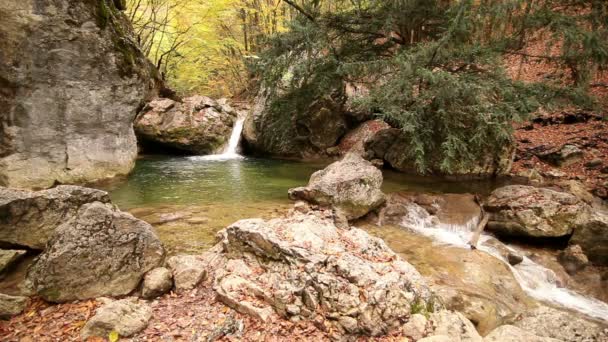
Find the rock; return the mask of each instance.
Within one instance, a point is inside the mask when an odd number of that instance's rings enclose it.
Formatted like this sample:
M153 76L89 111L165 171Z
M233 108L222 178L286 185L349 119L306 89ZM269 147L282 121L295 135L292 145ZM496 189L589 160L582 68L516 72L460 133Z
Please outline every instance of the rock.
M193 255L178 255L168 258L167 264L173 275L176 291L181 292L193 289L195 287L207 276L206 265L200 257Z
M390 128L388 124L381 120L371 120L364 122L354 129L350 131L340 140L340 144L338 145L339 153L343 155L350 152L355 153L363 157L366 155L365 145L378 131Z
M602 166L603 162L603 160L599 158L595 158L585 163L584 166L588 168L597 168Z
M271 105L267 90L262 89L256 99L253 107L244 124L243 134L245 146L251 152L259 154L281 157L302 158L317 158L324 155L327 149L336 145L341 137L347 132L348 126L347 115L344 108L344 99L339 96L329 96L306 103L299 107L287 108L283 106L279 109ZM276 87L281 93L281 85Z
M513 266L519 264L523 261L523 256L513 252L510 252L507 256L507 260L509 263L509 264Z
M13 316L20 314L26 308L29 303L29 298L20 296L12 296L0 293L0 319L7 319Z
M46 188L55 184L78 183L129 173L133 167L137 156L137 144L132 124L141 103L152 96L160 86L160 78L155 68L137 46L128 18L116 8L113 0L86 1L58 0L41 0L25 6L12 1L0 1L2 52L0 59L0 109L0 185L21 188Z
M557 179L566 177L567 175L566 173L554 168L552 168L548 170L543 172L542 174L547 177L550 178Z
M578 315L545 306L540 306L515 317L511 324L530 333L540 337L545 337L557 339L561 341L575 342L592 341L604 341L608 340L608 331L605 330L606 326L583 318Z
M214 289L222 302L242 313L266 320L274 313L293 320L312 320L320 314L327 319L322 324L341 335L381 336L409 322L411 314L431 312L440 307L421 275L410 265L403 261L380 240L357 228L342 229L334 226L332 210L321 210L307 213L292 211L288 216L267 221L256 219L238 221L219 233L220 242L205 257L209 262Z
M449 341L474 342L483 342L483 338L479 334L472 323L460 313L451 311L443 310L432 314L429 318L432 324L433 330L432 335L446 336L449 337Z
M10 267L18 260L26 254L26 251L22 250L0 250L0 274Z
M583 252L582 248L578 245L571 245L559 254L558 259L563 266L570 275L578 271L583 269L587 266L589 262L587 256Z
M359 156L351 153L345 156L341 161L333 163L323 170L315 172L311 177L308 186L289 190L289 197L293 200L304 200L315 204L332 206L341 212L349 220L358 218L379 207L386 200L380 188L383 180L382 172L370 163Z
M413 314L407 323L403 325L402 329L404 335L410 338L415 341L417 341L426 336L427 326L428 320L424 315L420 314Z
M157 99L148 104L147 108L137 118L134 125L136 133L140 141L144 144L144 149L152 143L200 155L220 153L222 148L228 141L237 118L237 113L228 105L221 105L208 97L200 96L194 96L184 99L182 103L167 99Z
M574 195L586 203L593 206L600 205L600 201L591 194L585 187L581 182L574 180L563 181L557 184L563 188L568 192Z
M549 163L553 165L562 167L570 165L582 159L584 154L582 150L578 147L574 145L566 144L558 148L541 149L534 152L540 159Z
M121 337L129 337L145 329L152 316L152 309L146 302L133 298L127 298L110 302L97 309L96 313L85 325L81 332L82 339L86 340L91 337L100 337L107 338L111 332L116 332Z
M486 229L501 235L520 236L539 238L556 237L571 235L575 226L586 219L590 211L590 207L573 195L568 193L555 191L549 189L518 185L502 187L493 191L484 205L485 210L491 215Z
M27 277L36 293L46 300L52 302L65 302L107 296L120 296L128 294L137 288L145 273L160 265L164 258L164 249L150 225L126 213L121 212L109 204L96 202L83 205L75 216L57 228L55 233L49 241L45 250L30 267Z
M594 263L602 265L608 265L608 214L605 213L598 210L594 210L589 217L574 228L574 233L570 240L570 244L576 244L580 246L589 259Z
M173 286L173 282L172 273L166 268L162 267L158 267L146 273L143 280L142 289L142 297L146 299L150 299L158 297L168 292Z
M378 131L372 138L368 139L365 145L366 155L368 159L372 159L377 158L385 160L390 166L399 171L414 174L418 174L420 171L416 165L414 157L411 152L414 148L411 143L408 136L403 133L400 129L394 128L386 128ZM426 173L445 176L464 177L471 177L480 178L506 174L510 171L513 161L515 150L514 145L508 145L496 155L490 153L482 155L477 158L479 162L475 165L457 167L450 172L443 171L441 167L441 158L431 161L427 167ZM441 155L442 151L430 151L429 155Z
M563 340L554 339L549 337L540 337L526 331L515 326L511 325L502 325L483 338L485 342L551 342L559 342Z
M59 186L52 189L35 192L22 190L11 189L0 187L0 241L7 244L25 246L34 249L44 249L49 239L53 234L57 227L74 216L82 205L94 202L110 203L110 199L107 193L99 190L75 186Z

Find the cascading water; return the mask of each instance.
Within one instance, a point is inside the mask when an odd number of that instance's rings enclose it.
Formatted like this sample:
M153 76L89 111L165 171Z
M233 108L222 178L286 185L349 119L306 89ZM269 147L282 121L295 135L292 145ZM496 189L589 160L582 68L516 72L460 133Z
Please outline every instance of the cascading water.
M553 271L546 268L525 257L519 265L511 266L500 252L494 247L485 243L493 237L482 233L477 248L503 261L512 271L523 290L535 299L555 304L570 309L575 310L592 317L608 321L608 304L596 299L584 296L568 289L559 287L556 283L557 277ZM429 237L438 242L462 248L470 248L469 242L480 217L475 217L463 225L457 225L441 223L418 205L412 204L408 214L404 217L402 225L411 229L415 232ZM513 246L504 245L510 252L518 252Z
M229 141L222 154L217 154L205 156L201 156L191 157L192 160L220 160L239 159L244 158L237 152L238 148L241 137L242 130L244 125L245 117L239 117L235 123L233 127Z

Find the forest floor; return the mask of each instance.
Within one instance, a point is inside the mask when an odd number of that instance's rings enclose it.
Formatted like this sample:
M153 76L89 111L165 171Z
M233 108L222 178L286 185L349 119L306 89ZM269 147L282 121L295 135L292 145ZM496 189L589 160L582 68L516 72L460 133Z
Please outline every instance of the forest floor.
M564 111L540 116L531 121L516 126L515 137L517 143L515 161L511 172L516 175L534 169L549 180L577 180L584 184L587 190L604 200L608 199L608 121L597 114L574 110L572 111ZM542 160L537 156L535 151L545 151L558 150L565 145L575 145L582 151L582 156L569 164L560 166Z
M216 300L210 281L207 280L191 291L179 294L172 292L152 301L153 316L146 329L134 337L121 339L121 341L266 341L328 341L333 332L322 330L323 323L314 320L294 322L281 318L276 314L270 317L267 323L237 312ZM65 304L49 304L40 299L34 299L23 314L14 317L8 321L0 321L0 341L14 342L80 341L80 331L88 319L92 317L101 303L91 300ZM409 341L404 337L397 334L376 338L359 338L366 341ZM89 338L87 342L100 342L108 340L103 338Z

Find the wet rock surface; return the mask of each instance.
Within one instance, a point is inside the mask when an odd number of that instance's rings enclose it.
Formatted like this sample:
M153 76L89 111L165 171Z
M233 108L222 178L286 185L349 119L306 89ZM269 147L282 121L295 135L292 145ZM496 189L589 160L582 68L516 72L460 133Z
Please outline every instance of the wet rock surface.
M194 96L183 99L183 103L168 99L157 99L149 103L142 113L138 115L134 125L136 134L145 147L154 144L184 151L189 153L202 155L222 152L221 148L227 143L238 115L234 109L223 101L217 101L204 96Z
M56 183L81 183L129 173L134 165L137 154L137 146L132 124L139 106L159 88L160 79L155 68L138 48L127 17L115 7L115 1L107 0L91 1L41 0L27 3L8 1L0 2L2 49L0 57L0 95L0 103L3 113L0 117L0 185L24 188L47 188Z
M315 172L311 177L307 187L294 188L289 190L289 197L294 200L304 200L316 204L334 207L338 212L349 220L358 218L377 208L385 201L385 197L380 188L383 180L382 172L356 154L349 153L340 161L332 164L323 170Z
M128 294L138 286L145 273L160 265L164 258L164 249L150 225L116 209L112 205L99 202L82 205L75 216L57 228L47 247L30 268L27 277L36 293L48 301L61 302L105 296L119 296Z
M52 189L35 192L0 187L0 242L9 244L25 246L35 249L43 249L59 225L72 218L83 204L95 202L110 203L108 193L99 190L75 186L59 186Z
M81 332L81 337L85 340L91 337L98 337L107 338L113 331L119 335L115 337L129 337L145 329L152 316L152 310L146 302L133 298L128 298L114 301L107 300L105 305L97 309L96 313L85 325Z
M323 319L323 329L334 329L343 335L383 335L407 322L413 313L433 311L439 306L420 274L410 265L399 258L379 239L373 238L363 231L355 228L345 229L338 228L334 225L332 212L327 210L307 213L292 212L287 217L268 221L258 219L242 220L230 226L220 233L221 241L206 257L213 271L214 289L224 303L238 311L266 320L274 312L285 318L313 320L320 315Z

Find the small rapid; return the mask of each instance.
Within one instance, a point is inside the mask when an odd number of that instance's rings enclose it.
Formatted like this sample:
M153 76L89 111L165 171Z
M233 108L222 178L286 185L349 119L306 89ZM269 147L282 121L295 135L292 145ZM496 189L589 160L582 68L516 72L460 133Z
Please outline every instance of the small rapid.
M487 234L481 234L477 248L504 262L511 270L515 278L526 293L537 300L547 302L580 312L594 318L608 321L608 304L596 299L585 296L557 285L557 277L555 273L525 256L520 264L511 266L500 251L487 242L493 238ZM412 205L411 210L404 218L401 225L410 229L417 233L428 237L439 243L445 244L461 248L470 249L469 241L479 221L479 217L474 217L463 225L441 223L422 208L416 205ZM512 246L504 245L509 251L524 255Z
M235 123L228 143L221 154L217 154L204 156L198 156L190 157L191 160L221 161L226 160L237 159L241 159L244 157L238 153L238 149L244 125L245 117L239 117Z

